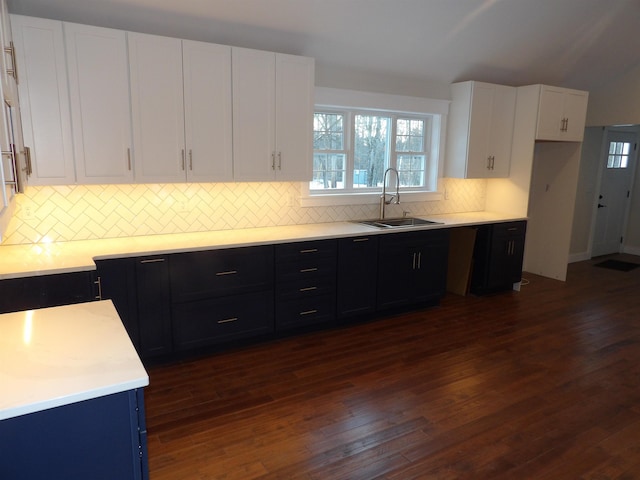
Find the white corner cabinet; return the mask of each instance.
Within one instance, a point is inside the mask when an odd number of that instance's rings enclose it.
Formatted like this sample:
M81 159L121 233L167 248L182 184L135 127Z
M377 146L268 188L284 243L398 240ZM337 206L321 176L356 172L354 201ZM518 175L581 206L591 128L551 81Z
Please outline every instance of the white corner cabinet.
M539 85L540 91L536 135L536 140L565 141L582 142L584 134L588 99L588 92L544 85Z
M314 62L311 58L233 47L232 52L233 90L233 123L234 179L238 181L310 181L312 174L314 75Z
M233 180L231 141L231 47L166 37L135 33L128 33L132 114L135 155L135 178L138 183L154 183L196 181L229 181Z
M25 144L31 147L33 173L30 183L36 185L87 183L140 183L242 181L307 180L311 178L314 61L310 58L241 49L256 55L239 55L232 89L232 47L16 15L11 15L11 22L16 40L17 65L22 77L19 92L23 116Z
M509 176L512 137L513 133L516 98L516 88L513 87L473 81L451 84L452 100L448 121L446 153L445 176L457 178L489 178Z
M75 182L75 170L73 153L68 84L65 56L65 47L62 23L50 20L16 15L11 15L11 24L19 77L18 89L24 139L25 145L30 146L32 174L29 180L30 185L56 185L71 184Z

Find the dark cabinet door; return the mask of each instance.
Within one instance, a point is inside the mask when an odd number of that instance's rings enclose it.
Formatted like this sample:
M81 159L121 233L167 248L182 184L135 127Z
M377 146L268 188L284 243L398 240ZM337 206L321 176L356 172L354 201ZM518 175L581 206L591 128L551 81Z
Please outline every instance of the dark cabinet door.
M412 304L422 302L439 300L444 293L446 286L446 275L448 252L448 229L438 229L427 231L416 231L383 236L380 240L379 253L377 296L377 307L381 309Z
M341 318L375 312L377 285L378 257L378 236L365 236L367 237L343 238L338 240L337 307L337 316Z
M138 351L140 351L140 339L137 315L136 275L135 258L120 258L114 259L97 260L96 262L99 285L99 293L102 300L111 299L127 331L132 342Z
M135 266L136 276L138 322L139 329L140 353L143 357L150 357L170 353L172 349L171 315L169 265L166 256L137 257Z
M78 272L26 277L20 278L0 280L0 313L4 313L48 307L91 301L95 300L97 296L97 291L95 283L96 278L95 272L87 271L85 272Z

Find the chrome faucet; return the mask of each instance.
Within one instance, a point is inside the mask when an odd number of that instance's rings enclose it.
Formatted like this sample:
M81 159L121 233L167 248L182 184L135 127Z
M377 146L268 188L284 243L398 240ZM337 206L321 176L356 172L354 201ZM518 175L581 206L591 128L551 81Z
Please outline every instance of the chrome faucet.
M383 190L382 194L380 198L380 219L385 219L385 206L391 204L391 203L398 204L400 203L400 198L399 189L400 185L399 174L395 168L391 167L386 169L383 175ZM396 176L396 193L387 200L387 195L386 191L387 175L389 171L395 172Z

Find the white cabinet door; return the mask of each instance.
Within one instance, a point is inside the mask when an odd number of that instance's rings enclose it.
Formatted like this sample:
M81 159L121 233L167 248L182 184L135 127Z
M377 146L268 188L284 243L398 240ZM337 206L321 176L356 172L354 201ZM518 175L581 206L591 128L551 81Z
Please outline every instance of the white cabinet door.
M232 132L231 47L213 44L183 40L184 110L187 156L187 179L196 182L220 182L233 180Z
M235 181L310 181L312 168L312 132L314 89L314 61L309 58L238 48L232 48L234 177Z
M282 181L310 181L312 177L313 133L314 88L314 62L312 58L280 54L276 54L276 179Z
M6 0L0 0L0 78L2 83L2 87L5 98L8 97L13 100L15 89L15 78L17 74L15 66L15 51L12 51L13 45L10 21L10 17L7 8Z
M128 33L131 97L134 147L133 151L134 163L134 177L137 182L148 183L185 182L186 160L184 129L183 85L182 64L182 43L179 39L136 33Z
M489 178L509 176L515 109L516 91L513 87L477 82L463 82L452 85L452 102L450 110L447 137L445 176L459 178Z
M582 141L584 133L588 96L587 92L544 85L540 85L540 93L536 139L541 140L564 141Z
M32 175L28 182L33 185L47 185L70 184L75 183L75 175L71 131L68 88L62 23L52 20L12 15L11 20L13 39L16 50L16 57L19 74L19 84L18 88L25 145L30 147L31 153Z
M75 161L78 183L130 183L134 180L131 159L131 129L126 32L83 25L65 23L64 27L67 53Z
M275 148L275 53L234 47L232 51L233 107L233 138L234 180L239 181L267 181L274 180L276 167Z

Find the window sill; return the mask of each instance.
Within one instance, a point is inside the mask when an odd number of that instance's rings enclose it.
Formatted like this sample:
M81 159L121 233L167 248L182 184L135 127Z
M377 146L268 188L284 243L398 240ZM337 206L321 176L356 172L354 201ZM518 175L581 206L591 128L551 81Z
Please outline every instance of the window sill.
M363 193L310 195L307 193L300 196L300 207L307 207L337 206L354 205L359 205L378 204L380 201L380 193ZM438 201L443 200L444 196L442 192L401 192L400 197L402 202L411 202Z

